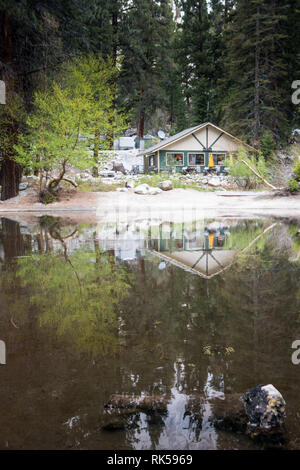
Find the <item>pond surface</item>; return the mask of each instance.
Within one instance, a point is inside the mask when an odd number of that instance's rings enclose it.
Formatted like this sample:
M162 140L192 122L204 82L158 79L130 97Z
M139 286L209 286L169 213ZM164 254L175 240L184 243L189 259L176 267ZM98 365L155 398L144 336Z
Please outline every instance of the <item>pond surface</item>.
M203 219L186 222L139 220L129 223L74 224L65 219L46 216L23 222L2 218L0 226L0 338L6 345L6 365L0 365L1 384L0 393L0 449L253 449L261 447L245 436L217 429L214 419L218 404L242 394L255 385L272 383L283 395L287 403L287 423L291 448L300 448L300 366L292 363L292 342L300 338L300 243L297 223L265 219ZM118 407L106 406L118 400ZM151 406L139 405L148 400Z

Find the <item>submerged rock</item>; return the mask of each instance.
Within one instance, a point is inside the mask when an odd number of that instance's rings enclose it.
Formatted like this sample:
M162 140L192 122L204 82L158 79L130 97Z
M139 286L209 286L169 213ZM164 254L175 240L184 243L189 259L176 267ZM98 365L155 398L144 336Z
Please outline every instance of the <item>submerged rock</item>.
M289 440L284 426L285 412L285 402L281 394L272 384L267 385L259 385L249 390L242 396L235 394L226 396L224 400L215 399L213 403L213 415L211 420L216 428L225 431L240 434L244 434L259 443L265 448L282 448L287 445Z
M111 396L108 402L104 406L104 412L101 419L101 428L106 431L119 431L137 427L140 420L140 414L143 413L147 416L147 420L149 424L162 424L162 417L166 415L167 411L168 397L164 395L158 396L143 396L121 395L116 394Z
M165 413L167 410L167 406L170 398L168 395L134 396L127 394L123 395L119 394L113 394L108 401L104 406L104 408L112 410L113 409L118 409L137 410L147 412L152 412Z
M259 385L251 389L242 396L241 399L243 401L246 415L248 419L247 428L247 433L252 437L282 434L284 431L285 407L286 404L280 392L271 384L267 385Z

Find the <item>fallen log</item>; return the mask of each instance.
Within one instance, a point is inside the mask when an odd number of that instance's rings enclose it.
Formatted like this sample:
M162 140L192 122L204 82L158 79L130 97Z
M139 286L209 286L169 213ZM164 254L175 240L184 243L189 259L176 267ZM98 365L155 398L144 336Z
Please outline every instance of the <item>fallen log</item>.
M170 400L170 395L139 396L119 394L115 394L110 397L108 402L103 406L107 409L133 409L141 411L150 412L160 412L165 413L167 410L167 406Z
M201 429L204 405L209 402L212 411L209 419L216 429L236 433L244 434L254 440L264 443L281 446L287 442L284 425L285 411L285 402L281 394L272 384L264 386L259 385L251 389L243 395L235 394L211 398L203 394L198 394L189 395L185 405L184 418L190 416L189 427ZM149 424L163 423L163 418L167 416L168 406L172 399L171 394L145 396L141 395L113 394L104 406L104 412L102 416L102 429L111 431L127 429L138 425L140 413L146 413Z
M274 186L270 183L264 178L255 170L244 160L240 160L240 162L241 162L251 170L255 176L256 176L264 182L264 184L271 188L273 190L280 190L278 191L285 189L283 188L278 188Z

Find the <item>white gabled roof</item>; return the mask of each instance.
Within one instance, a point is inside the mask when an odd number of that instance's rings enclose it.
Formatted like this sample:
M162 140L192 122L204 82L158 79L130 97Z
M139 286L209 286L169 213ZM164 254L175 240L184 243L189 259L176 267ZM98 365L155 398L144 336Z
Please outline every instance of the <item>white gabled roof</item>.
M255 149L239 139L230 134L226 131L209 122L205 122L197 126L192 127L184 130L174 135L167 138L147 149L137 154L137 156L147 155L156 151L162 149L171 143L181 139L187 136L200 129L209 125L213 127L233 139L252 150L255 151L257 150Z

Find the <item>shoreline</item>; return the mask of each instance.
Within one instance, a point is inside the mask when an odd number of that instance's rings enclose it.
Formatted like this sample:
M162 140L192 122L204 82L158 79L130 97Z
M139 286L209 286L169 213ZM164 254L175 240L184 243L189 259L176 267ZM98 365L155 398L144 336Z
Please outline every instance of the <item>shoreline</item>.
M228 191L202 192L191 189L174 189L155 195L137 195L131 191L125 192L93 192L87 193L74 191L60 201L51 204L46 206L36 201L36 197L31 191L21 194L9 202L3 201L0 206L0 217L22 214L26 217L38 217L43 215L69 217L98 222L100 221L131 220L145 218L166 218L166 214L170 219L186 219L222 217L260 217L264 216L275 217L289 217L300 218L300 195L292 196L276 196L271 192L267 191L261 192L236 192Z

